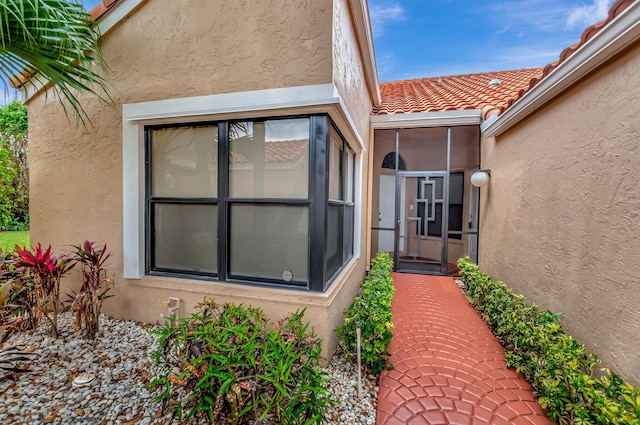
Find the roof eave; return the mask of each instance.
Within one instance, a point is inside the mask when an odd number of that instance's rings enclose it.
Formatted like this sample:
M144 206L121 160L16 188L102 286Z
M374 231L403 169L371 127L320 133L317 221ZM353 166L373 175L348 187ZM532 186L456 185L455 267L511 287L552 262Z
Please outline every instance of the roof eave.
M484 137L495 137L503 133L518 123L595 69L607 60L640 38L640 2L635 2L589 40L536 85L505 111L495 119L486 121L480 126Z
M470 109L468 110L459 110L395 114L371 115L371 127L374 129L386 129L407 128L432 127L470 125L477 125L481 123L481 109Z
M373 38L367 0L348 0L355 27L355 31L358 45L364 68L364 74L369 94L374 105L379 105L381 102L381 98L375 54L373 43Z
M99 4L89 12L98 23L98 29L101 37L103 37L117 26L122 21L148 0L122 0L115 2L111 0L107 2L108 6L104 5L104 1ZM22 86L17 89L22 89L25 104L34 96L49 87L52 84L43 80L39 74L35 74L20 82Z

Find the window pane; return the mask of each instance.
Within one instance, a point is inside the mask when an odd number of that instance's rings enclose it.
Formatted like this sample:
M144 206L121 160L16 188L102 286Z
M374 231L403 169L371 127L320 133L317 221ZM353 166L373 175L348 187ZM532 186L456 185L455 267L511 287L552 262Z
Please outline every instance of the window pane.
M217 197L217 179L218 167L217 148L218 131L216 125L207 127L183 127L152 130L151 164L152 176L152 195L158 197Z
M217 273L217 205L171 204L156 203L153 209L155 228L155 240L153 264L155 268L194 272Z
M449 184L449 204L463 204L464 182L464 172L454 172L450 173Z
M334 128L332 126L330 136L329 168L329 198L335 200L343 200L341 188L343 183L342 166L342 155L343 143L342 139Z
M346 163L346 177L345 181L346 185L345 192L345 200L348 202L354 202L354 194L355 164L355 155L350 149L346 149L346 155L347 160Z
M353 253L354 231L354 206L345 206L344 229L344 245L343 243L344 251L343 258L347 260L352 257Z
M239 204L232 204L231 209L230 228L230 273L235 276L241 276L289 281L308 282L308 247L309 243L308 230L308 206Z
M309 118L300 119L270 120L262 122L229 123L230 156L229 163L230 196L238 198L308 198L309 152Z
M328 259L327 264L327 278L330 278L341 266L343 262L342 229L342 217L343 205L328 205L327 228L327 255Z
M425 236L438 237L442 237L442 223L443 203L439 202L435 204L435 221L428 221L428 234Z

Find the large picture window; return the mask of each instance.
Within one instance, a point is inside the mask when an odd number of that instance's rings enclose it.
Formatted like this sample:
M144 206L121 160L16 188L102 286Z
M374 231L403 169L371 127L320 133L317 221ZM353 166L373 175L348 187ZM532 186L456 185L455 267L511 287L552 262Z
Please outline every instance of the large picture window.
M321 292L353 254L355 154L325 115L293 118L219 122L146 127L146 215L147 219L146 270L148 274L195 276L199 278L235 282L255 282L263 284L297 286ZM325 205L326 209L319 208L312 205Z

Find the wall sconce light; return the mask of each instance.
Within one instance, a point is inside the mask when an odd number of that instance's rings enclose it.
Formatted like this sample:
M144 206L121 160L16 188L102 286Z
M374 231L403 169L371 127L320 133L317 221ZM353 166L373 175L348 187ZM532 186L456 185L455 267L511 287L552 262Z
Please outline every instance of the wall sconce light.
M473 173L471 177L471 184L476 187L482 187L486 185L488 183L491 176L491 170L486 169L488 170L480 170Z

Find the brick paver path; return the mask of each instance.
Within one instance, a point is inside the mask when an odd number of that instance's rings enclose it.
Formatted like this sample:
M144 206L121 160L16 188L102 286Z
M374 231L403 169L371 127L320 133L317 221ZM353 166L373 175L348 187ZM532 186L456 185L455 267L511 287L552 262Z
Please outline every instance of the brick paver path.
M384 371L381 375L377 416L377 425L461 424L550 424L532 393L530 385L514 371L506 368L503 349L455 283L453 278L395 273L393 277L396 290L393 307L395 329L390 348L393 370Z

